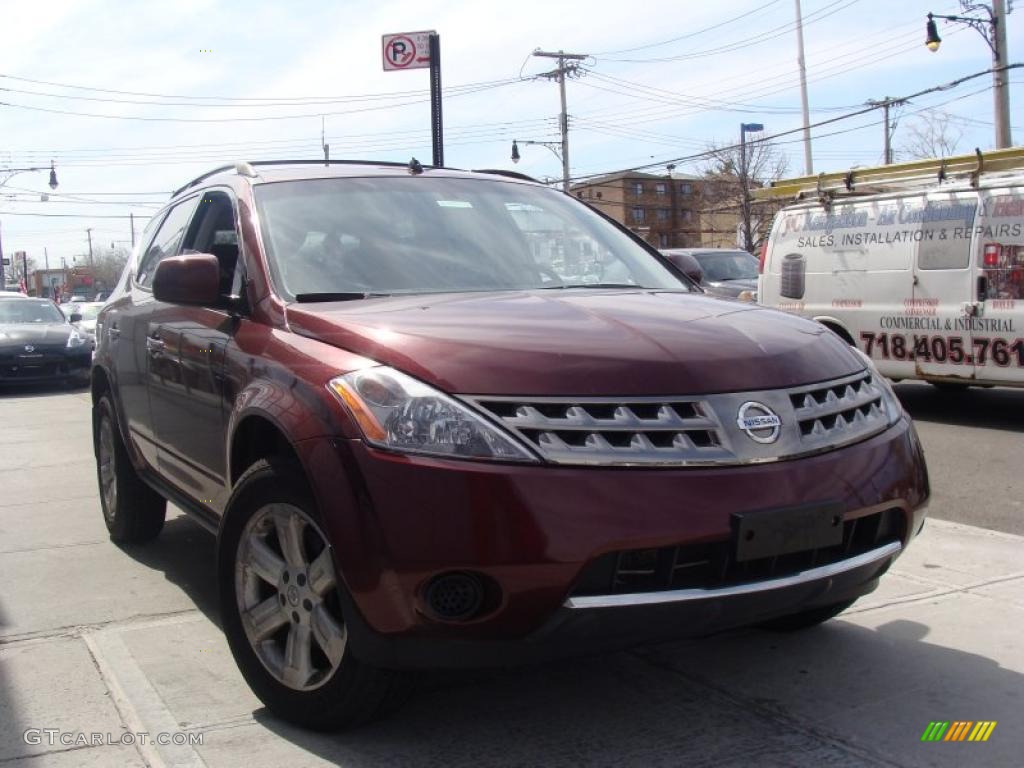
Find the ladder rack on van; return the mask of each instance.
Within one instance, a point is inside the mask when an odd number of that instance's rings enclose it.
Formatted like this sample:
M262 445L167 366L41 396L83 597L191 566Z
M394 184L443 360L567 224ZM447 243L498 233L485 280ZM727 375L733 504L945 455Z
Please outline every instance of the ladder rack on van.
M973 154L922 160L779 180L766 187L751 191L754 198L764 200L787 198L794 200L819 199L824 203L841 196L870 194L905 188L912 185L935 184L959 176L969 178L973 186L977 186L982 173L1024 171L1024 147L1015 147L982 153L979 149Z

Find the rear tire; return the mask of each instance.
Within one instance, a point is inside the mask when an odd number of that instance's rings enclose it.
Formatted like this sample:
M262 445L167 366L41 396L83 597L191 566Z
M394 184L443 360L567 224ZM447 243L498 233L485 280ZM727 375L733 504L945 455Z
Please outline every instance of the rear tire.
M857 599L853 599L832 605L824 606L762 622L761 627L772 631L789 632L799 631L819 625L835 617L853 605Z
M111 539L118 543L145 543L158 536L164 524L166 513L166 500L142 481L132 465L117 424L115 412L110 396L106 393L94 407L94 442L97 461L97 473L102 511Z
M298 466L286 459L259 460L243 473L230 500L219 541L218 570L222 624L234 658L251 689L276 716L308 729L331 731L369 722L401 704L409 690L407 675L368 666L352 655L341 597L344 588L334 566L329 539L323 531L312 495Z

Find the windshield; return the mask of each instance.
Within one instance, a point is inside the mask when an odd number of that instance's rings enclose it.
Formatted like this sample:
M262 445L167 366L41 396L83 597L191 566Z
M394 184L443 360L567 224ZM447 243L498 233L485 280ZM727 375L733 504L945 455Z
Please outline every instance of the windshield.
M280 293L288 299L305 294L377 294L539 289L585 286L631 286L686 291L687 287L641 246L583 204L555 190L489 179L416 178L356 178L309 180L258 185L254 192L274 280Z
M11 300L1 300L0 305L0 323L64 323L64 317L55 305L49 301Z
M702 269L706 280L716 282L743 279L756 279L758 275L758 260L750 254L744 251L732 251L724 253L698 253L694 254Z

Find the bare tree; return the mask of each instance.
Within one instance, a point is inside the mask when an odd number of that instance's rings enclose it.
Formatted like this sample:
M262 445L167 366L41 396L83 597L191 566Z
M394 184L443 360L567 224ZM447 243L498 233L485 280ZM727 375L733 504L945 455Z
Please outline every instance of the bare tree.
M110 290L119 280L130 255L129 251L122 247L116 247L101 252L94 257L93 266L93 278L102 284L104 290Z
M964 135L964 131L953 124L948 113L936 110L929 110L911 119L907 124L907 136L901 144L901 154L913 159L941 158L953 155Z
M775 209L769 204L752 201L748 191L780 179L788 169L788 157L773 142L765 140L750 140L743 147L733 144L726 145L714 144L709 148L709 158L701 170L704 178L703 195L705 207L701 215L726 217L731 213L735 213L740 232L741 246L752 253L767 236Z

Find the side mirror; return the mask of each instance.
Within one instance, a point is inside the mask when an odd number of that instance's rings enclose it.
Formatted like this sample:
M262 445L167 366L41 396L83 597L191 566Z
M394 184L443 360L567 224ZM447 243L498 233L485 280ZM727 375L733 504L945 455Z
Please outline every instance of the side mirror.
M683 270L685 275L699 285L703 284L704 274L702 268L696 263Z
M155 299L162 302L193 305L210 306L216 305L220 299L220 271L218 259L212 254L190 254L163 259L157 266L153 279L152 286Z
M663 255L681 272L687 277L698 285L702 284L704 277L703 271L698 261L691 255L687 253L670 252Z
M69 322L73 324L81 321L83 316L79 313L71 313L69 317Z

